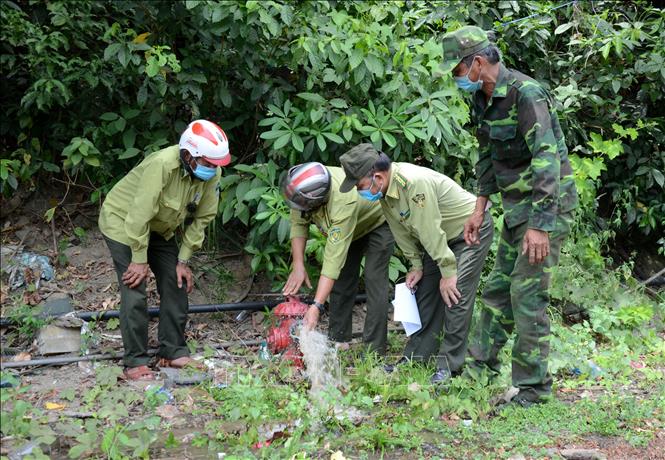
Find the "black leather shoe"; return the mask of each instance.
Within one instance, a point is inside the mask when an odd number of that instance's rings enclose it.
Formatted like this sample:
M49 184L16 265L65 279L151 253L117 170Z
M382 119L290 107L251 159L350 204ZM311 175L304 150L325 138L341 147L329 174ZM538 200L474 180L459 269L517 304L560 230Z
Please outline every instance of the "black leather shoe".
M409 359L405 357L401 357L396 363L392 364L388 364L384 365L384 371L387 373L393 373L397 368L397 367L408 363Z
M432 376L430 380L432 384L440 384L444 383L448 381L452 378L452 374L446 369L437 369L437 370Z

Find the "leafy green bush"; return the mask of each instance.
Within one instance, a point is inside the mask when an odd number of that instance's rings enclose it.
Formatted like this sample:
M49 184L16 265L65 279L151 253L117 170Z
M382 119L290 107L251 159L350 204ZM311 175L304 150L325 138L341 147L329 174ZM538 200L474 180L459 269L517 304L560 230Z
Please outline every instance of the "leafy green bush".
M402 2L364 1L322 2L180 0L172 2L87 2L14 0L0 3L3 77L0 176L1 194L8 196L19 187L34 187L39 176L57 174L71 181L89 180L98 188L90 198L96 201L143 156L174 142L188 120L201 116L219 121L231 139L235 165L271 165L274 171L267 181L244 169L225 183L225 198L220 206L219 222L237 219L251 228L247 244L254 255L254 268L284 271L285 213L278 203L276 179L288 165L311 159L334 165L349 145L368 140L400 161L410 161L436 168L471 189L476 151L464 96L457 91L449 75L440 74L440 34L470 22L494 31L506 63L548 84L557 99L587 218L626 234L661 234L665 226L663 88L665 83L663 11L645 0L578 2L554 9L552 1Z

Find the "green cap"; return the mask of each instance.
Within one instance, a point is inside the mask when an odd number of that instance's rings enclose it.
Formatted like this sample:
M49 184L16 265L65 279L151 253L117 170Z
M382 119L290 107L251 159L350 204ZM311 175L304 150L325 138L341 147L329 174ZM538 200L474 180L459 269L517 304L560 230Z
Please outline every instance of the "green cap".
M452 71L453 68L457 66L462 59L479 51L491 45L486 32L477 26L465 26L455 31L445 34L442 39L443 51L443 62L441 66L441 70L446 73Z
M341 164L346 176L341 185L339 190L343 193L348 192L354 188L359 180L366 176L379 158L379 152L374 148L372 144L367 143L363 143L352 148L340 157Z

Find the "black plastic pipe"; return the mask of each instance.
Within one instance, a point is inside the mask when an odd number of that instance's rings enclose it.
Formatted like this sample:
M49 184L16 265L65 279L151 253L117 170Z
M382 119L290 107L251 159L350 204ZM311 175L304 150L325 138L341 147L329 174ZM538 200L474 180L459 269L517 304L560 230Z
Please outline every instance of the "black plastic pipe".
M260 311L266 309L270 309L285 301L285 298L272 300L247 302L216 304L211 304L189 305L188 314L240 311L246 310L253 311ZM95 311L91 312L85 311L76 313L76 317L85 321L96 320L94 321L105 320L119 317L119 310L110 310L108 311ZM148 307L148 313L150 317L159 317L159 307ZM13 325L14 321L8 318L0 318L0 327L5 327ZM356 296L355 303L361 303L366 301L367 296L365 294ZM62 315L41 315L41 317L47 319L56 317ZM307 301L307 297L300 300Z

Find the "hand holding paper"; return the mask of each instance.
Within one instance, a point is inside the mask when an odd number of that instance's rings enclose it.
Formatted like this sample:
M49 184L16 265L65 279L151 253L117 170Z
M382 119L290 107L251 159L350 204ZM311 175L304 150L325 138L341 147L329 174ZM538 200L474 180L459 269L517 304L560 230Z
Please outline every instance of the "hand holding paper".
M392 303L394 307L394 320L402 322L404 328L407 336L409 336L421 329L422 326L415 296L406 285L406 283L400 283L395 286L395 298Z

